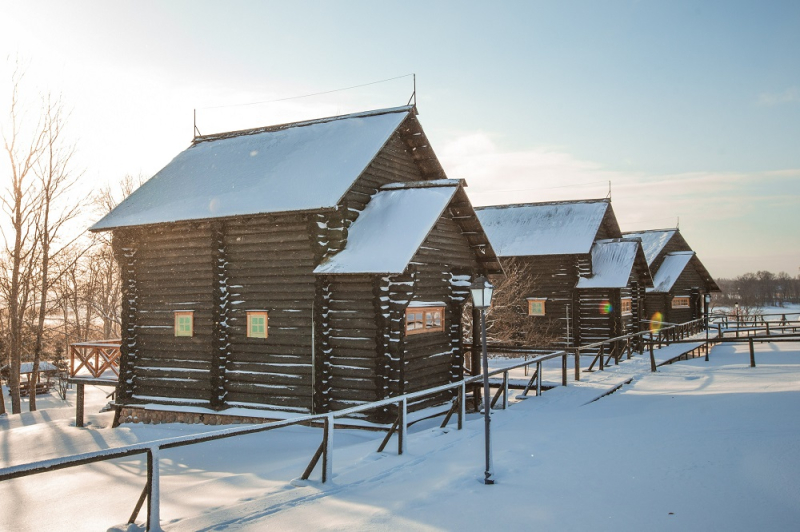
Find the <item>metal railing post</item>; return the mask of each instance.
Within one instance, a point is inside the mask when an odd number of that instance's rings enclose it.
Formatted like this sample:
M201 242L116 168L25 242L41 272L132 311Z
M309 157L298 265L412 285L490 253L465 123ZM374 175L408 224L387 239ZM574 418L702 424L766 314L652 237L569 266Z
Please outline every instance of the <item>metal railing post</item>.
M466 412L466 385L463 381L459 387L458 410L457 414L458 418L457 424L458 430L462 430L465 416Z
M650 334L649 351L651 370L651 372L655 372L657 371L656 364L654 356L654 342L652 332Z
M146 530L149 532L157 532L162 530L160 526L159 485L159 470L158 447L148 449L147 454L147 470L148 504Z
M507 409L508 405L508 401L509 379L509 375L508 371L503 371L503 381L502 385L503 387L503 391L502 400L503 398L502 407L503 410Z
M333 436L335 419L331 413L324 419L323 438L323 451L322 458L323 462L322 467L322 483L326 483L332 476L332 470L333 464L332 460L333 448Z
M399 406L400 406L398 415L399 419L398 434L398 455L402 455L406 449L407 427L407 399L403 398Z
M538 360L537 365L537 371L536 392L536 396L541 396L542 370L542 362Z
M604 344L601 344L599 348L599 370L604 371L605 364L604 361Z
M76 427L84 427L84 384L78 382L76 390L77 397L76 400Z

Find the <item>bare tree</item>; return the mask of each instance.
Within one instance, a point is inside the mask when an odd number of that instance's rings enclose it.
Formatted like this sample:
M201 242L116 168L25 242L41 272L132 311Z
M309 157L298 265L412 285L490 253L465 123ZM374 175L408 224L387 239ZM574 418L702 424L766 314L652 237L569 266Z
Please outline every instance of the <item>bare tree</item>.
M8 217L11 235L4 235L6 254L8 258L4 272L7 306L7 321L6 330L8 341L4 342L5 357L9 362L9 387L13 413L20 413L20 367L23 338L24 317L27 309L30 281L26 274L25 266L30 264L35 253L36 209L39 202L38 191L32 182L34 175L33 169L41 157L45 141L45 130L40 119L27 136L23 130L24 114L20 109L19 89L22 74L18 65L12 76L12 89L8 128L3 130L4 150L7 156L10 179L9 187L1 199L3 209ZM5 405L0 395L0 413L5 413Z
M56 211L56 203L70 188L79 177L71 170L71 162L75 151L73 146L65 145L63 137L66 116L60 100L55 101L48 95L43 102L44 116L43 128L44 132L43 152L34 169L38 178L39 200L37 216L37 243L39 248L38 275L39 297L33 356L32 377L37 375L42 352L45 318L51 309L48 303L48 296L51 292L50 263L52 256L51 248L65 224L75 217L80 207L80 203L72 203L61 209ZM35 390L36 378L30 380L29 403L30 411L36 411L36 395Z
M539 276L532 265L525 261L511 258L502 260L505 276L498 276L492 279L495 288L491 306L487 312L487 336L490 341L528 347L546 347L558 341L558 319L528 316L525 295L537 293ZM462 321L465 325L463 334L466 339L471 339L471 302L468 301L465 305Z

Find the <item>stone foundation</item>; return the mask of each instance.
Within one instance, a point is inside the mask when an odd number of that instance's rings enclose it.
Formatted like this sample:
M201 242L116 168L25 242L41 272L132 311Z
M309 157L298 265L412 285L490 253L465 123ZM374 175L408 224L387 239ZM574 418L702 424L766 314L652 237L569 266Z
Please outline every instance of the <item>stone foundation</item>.
M178 411L164 411L125 406L120 408L119 423L146 423L150 424L171 423L184 423L212 425L247 424L259 424L277 420L260 417L254 417L208 413L202 413Z

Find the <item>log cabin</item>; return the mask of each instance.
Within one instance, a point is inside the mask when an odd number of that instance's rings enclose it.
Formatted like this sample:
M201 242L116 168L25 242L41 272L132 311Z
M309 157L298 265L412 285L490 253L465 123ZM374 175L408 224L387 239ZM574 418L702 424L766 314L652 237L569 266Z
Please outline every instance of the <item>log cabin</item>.
M641 239L645 255L654 278L654 286L647 289L645 308L647 319L656 323L682 323L703 317L705 307L704 295L713 292L719 292L720 289L705 267L680 233L679 229L651 230L625 233L625 237Z
M230 414L211 422L229 422L281 412L322 413L410 392L462 379L461 315L472 277L503 272L465 192L463 180L448 180L419 123L414 105L195 138L189 147L92 227L91 231L112 231L114 252L122 273L123 317L118 401L121 421L159 419L153 412L168 411L206 412ZM380 422L385 411L369 417Z
M513 297L526 302L522 308L535 325L540 324L549 331L550 340L540 347L571 347L584 345L641 330L645 290L653 284L640 241L632 238L623 238L609 199L519 204L477 208L478 216L501 262L510 268L510 260L527 264L535 277L534 281Z

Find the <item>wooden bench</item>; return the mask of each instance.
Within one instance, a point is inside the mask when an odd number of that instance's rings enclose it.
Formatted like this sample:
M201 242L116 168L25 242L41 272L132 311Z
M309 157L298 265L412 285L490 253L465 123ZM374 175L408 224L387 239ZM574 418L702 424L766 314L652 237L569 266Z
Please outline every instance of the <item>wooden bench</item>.
M50 393L53 388L53 383L49 381L44 382L40 382L36 384L36 395L41 395ZM20 397L28 397L30 388L28 383L24 383L20 385Z

